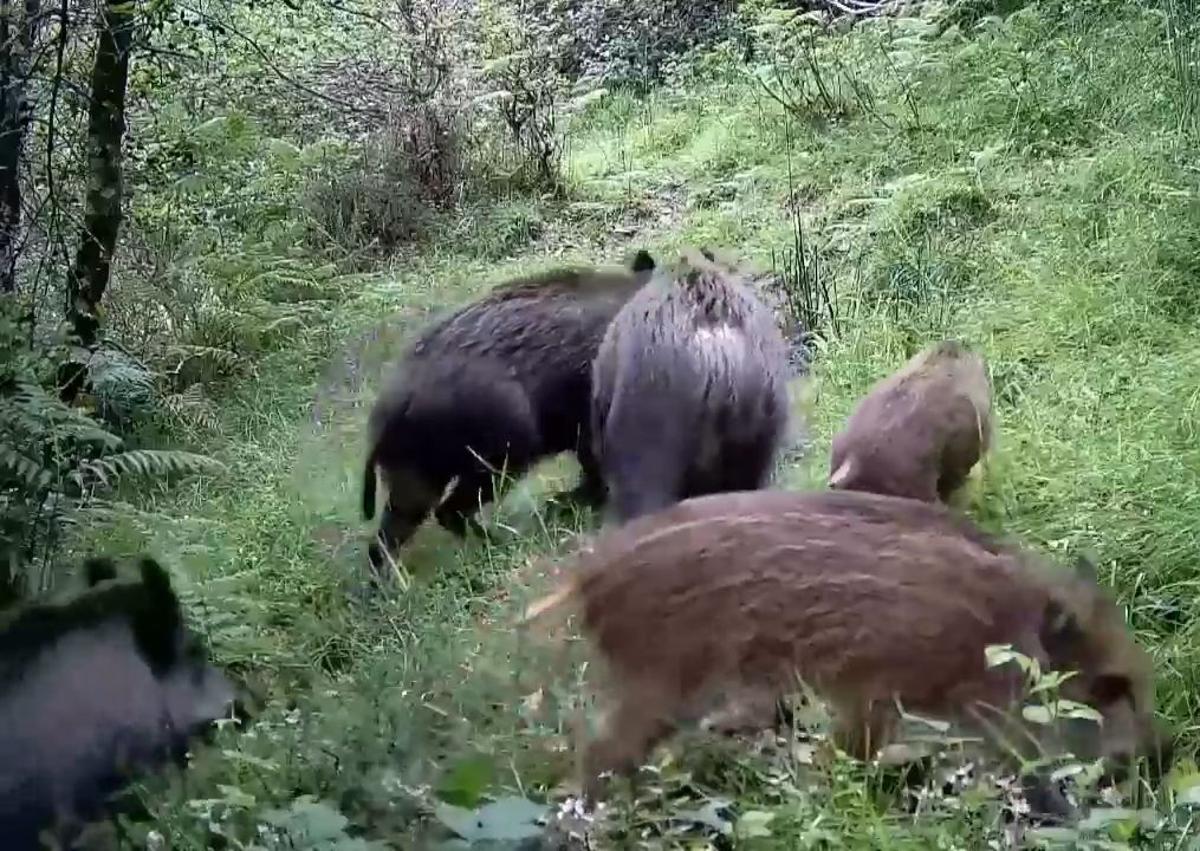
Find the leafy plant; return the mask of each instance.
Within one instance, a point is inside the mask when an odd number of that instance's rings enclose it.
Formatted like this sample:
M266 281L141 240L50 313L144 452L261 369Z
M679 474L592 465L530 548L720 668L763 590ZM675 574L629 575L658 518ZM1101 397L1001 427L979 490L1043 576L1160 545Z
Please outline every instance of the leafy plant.
M503 124L516 168L509 178L510 185L553 191L561 189L561 171L565 140L559 121L566 81L556 66L551 49L563 22L542 20L524 2L511 6L497 0L485 0L480 5L483 27L483 48L485 60L481 73L492 89L481 102L495 110Z

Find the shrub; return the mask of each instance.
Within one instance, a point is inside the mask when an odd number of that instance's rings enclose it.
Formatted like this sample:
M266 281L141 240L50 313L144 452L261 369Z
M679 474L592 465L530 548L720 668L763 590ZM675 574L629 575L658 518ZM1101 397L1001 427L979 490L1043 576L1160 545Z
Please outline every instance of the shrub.
M531 6L532 15L559 34L553 41L557 48L555 58L559 71L571 79L585 79L608 86L627 86L641 90L661 79L669 60L697 46L712 43L725 32L728 17L737 5L729 0L630 0L537 0Z

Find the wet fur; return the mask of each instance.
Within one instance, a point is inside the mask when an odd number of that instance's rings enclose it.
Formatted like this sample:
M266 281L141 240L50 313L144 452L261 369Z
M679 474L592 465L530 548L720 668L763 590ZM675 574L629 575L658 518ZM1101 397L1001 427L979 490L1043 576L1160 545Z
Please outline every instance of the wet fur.
M762 491L695 498L603 534L578 559L567 586L533 609L535 620L574 610L605 667L612 705L602 734L589 745L584 760L584 791L593 798L603 789L596 777L603 771L629 772L683 720L692 719L729 693L751 695L761 704L795 688L796 674L832 705L836 740L847 752L866 758L886 744L895 721L893 695L910 711L973 725L980 716L997 725L1019 747L1025 731L1007 710L1022 691L1021 676L1012 664L987 670L983 648L1009 642L1050 669L1080 669L1063 687L1064 697L1101 704L1107 725L1067 726L1062 735L1079 751L1128 754L1146 733L1154 709L1150 658L1134 642L1116 606L1091 578L1048 566L1007 541L987 535L942 505L856 492L795 493Z
M876 384L860 402L832 444L829 485L837 489L867 491L930 501L945 500L965 482L973 466L983 457L993 442L992 392L984 358L954 341L944 341L919 352L899 370Z
M593 368L592 432L597 459L609 492L612 516L623 522L667 506L683 498L717 492L755 489L767 485L788 426L787 350L774 318L730 263L708 252L687 252L671 268L659 268L648 283L621 310L608 329Z
M646 252L639 252L627 270L559 269L499 285L482 298L433 324L414 342L380 395L368 421L368 453L364 469L362 507L367 520L375 514L376 468L390 493L380 527L382 545L372 544L371 562L378 567L384 550L398 550L432 509L440 525L460 536L473 525L473 512L494 498L493 477L500 472L517 478L541 458L565 451L576 452L584 472L573 497L598 505L604 498L603 483L592 457L589 427L591 364L609 322L629 297L647 280L655 262ZM449 494L444 493L452 480L458 480Z
M102 813L106 798L126 783L132 773L172 759L181 761L191 734L221 715L234 698L232 688L220 673L207 664L203 651L185 631L179 603L164 569L150 558L141 560L138 581L121 580L113 562L95 558L84 565L89 588L73 600L33 603L11 613L0 624L0 831L9 849L38 848L38 832L48 830L65 843L90 819Z

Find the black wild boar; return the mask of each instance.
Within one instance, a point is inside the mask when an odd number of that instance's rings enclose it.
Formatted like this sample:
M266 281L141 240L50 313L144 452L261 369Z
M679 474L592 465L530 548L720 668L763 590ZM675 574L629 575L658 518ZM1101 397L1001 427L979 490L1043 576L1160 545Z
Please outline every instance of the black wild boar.
M565 451L575 451L582 468L581 484L568 496L593 506L603 503L605 486L592 456L589 426L591 364L607 326L625 301L642 285L655 265L652 256L641 250L628 269L559 269L501 284L479 300L438 321L419 336L379 396L369 420L368 451L364 472L363 513L370 520L375 510L376 468L389 491L376 540L370 545L370 563L378 570L386 551L393 552L409 539L431 510L443 527L461 537L474 523L473 512L494 499L494 476L501 472L516 478L539 459Z
M184 625L181 609L166 572L152 559L142 559L140 581L117 580L113 563L96 559L86 565L90 588L69 601L33 603L7 612L0 622L0 834L4 848L20 851L42 847L38 835L43 833L67 845L86 823L103 814L107 799L138 772L183 759L190 737L231 710L234 690L223 674L211 665Z

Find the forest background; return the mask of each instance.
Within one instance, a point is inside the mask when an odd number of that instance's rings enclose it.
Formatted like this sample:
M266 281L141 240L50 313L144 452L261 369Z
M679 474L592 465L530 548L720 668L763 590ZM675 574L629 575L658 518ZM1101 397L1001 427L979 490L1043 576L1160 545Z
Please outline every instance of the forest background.
M546 464L489 515L489 540L461 545L433 527L420 532L387 594L363 594L367 529L358 516L364 420L383 371L416 326L509 275L570 261L620 263L642 246L663 257L687 242L729 247L766 270L795 351L810 439L790 451L779 477L785 487L821 486L830 437L863 390L927 341L957 335L988 355L999 409L999 448L970 506L979 521L1056 553L1091 552L1158 662L1160 711L1183 731L1183 758L1166 784L1043 841L1187 848L1200 782L1193 760L1200 676L1197 540L1200 529L1200 146L1200 25L1194 0L962 0L956 3L616 0L0 0L0 588L12 599L68 586L82 553L155 553L169 566L195 624L258 701L254 726L223 731L183 778L147 781L135 790L146 811L121 827L133 847L374 848L517 841L570 781L572 683L552 685L510 627L515 606L540 586L525 568L536 555L562 551L597 518L547 518L540 500L573 476L568 460ZM694 847L983 848L1007 833L1003 795L933 795L912 811L876 767L816 764L801 740L766 748L704 741L660 754L659 778L599 829L609 843Z

